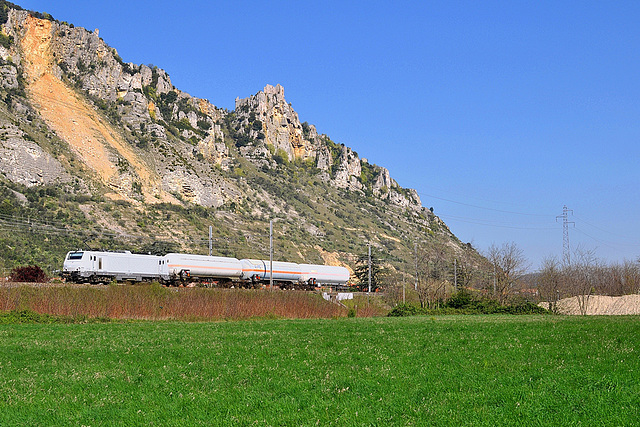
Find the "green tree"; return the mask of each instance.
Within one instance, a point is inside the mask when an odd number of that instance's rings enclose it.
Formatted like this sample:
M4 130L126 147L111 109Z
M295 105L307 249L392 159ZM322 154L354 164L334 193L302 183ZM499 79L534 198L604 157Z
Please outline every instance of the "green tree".
M376 250L372 249L371 254L371 291L375 292L377 290L382 288L383 276L385 272L385 268L382 264L383 261ZM354 272L359 281L356 287L359 291L365 292L369 290L369 257L367 252L366 254L359 256Z

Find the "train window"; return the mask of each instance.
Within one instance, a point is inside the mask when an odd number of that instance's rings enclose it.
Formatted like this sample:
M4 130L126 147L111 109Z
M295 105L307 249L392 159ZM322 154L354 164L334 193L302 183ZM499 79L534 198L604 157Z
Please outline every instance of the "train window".
M71 252L68 257L69 260L77 260L82 259L84 253L82 252Z

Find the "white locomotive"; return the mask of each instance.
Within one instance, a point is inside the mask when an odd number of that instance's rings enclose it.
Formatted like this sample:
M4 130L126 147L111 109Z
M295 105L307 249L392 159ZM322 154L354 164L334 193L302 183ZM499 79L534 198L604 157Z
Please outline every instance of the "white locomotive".
M163 273L162 257L150 255L133 254L129 251L115 252L85 251L72 251L67 253L63 266L62 276L71 281L78 282L90 282L94 283L125 280L138 281L167 280L168 276Z
M343 286L349 281L349 271L343 267L294 263L286 262L250 259L239 260L235 258L174 253L170 253L163 256L133 254L129 251L117 252L93 251L69 251L66 256L61 274L66 280L76 282L103 283L113 281L151 281L156 280L166 284L178 284L188 282L206 282L224 286L258 287L269 282L273 270L273 282L282 288L305 287L313 287L322 285Z

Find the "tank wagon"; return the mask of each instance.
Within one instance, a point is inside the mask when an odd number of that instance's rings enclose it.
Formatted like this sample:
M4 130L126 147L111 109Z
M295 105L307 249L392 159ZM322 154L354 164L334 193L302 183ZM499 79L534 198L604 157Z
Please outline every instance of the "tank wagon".
M242 279L254 283L269 283L273 271L273 282L282 287L286 287L295 283L302 284L310 284L302 281L300 266L295 263L274 261L271 266L269 260L242 259L243 271Z
M169 253L163 257L166 274L170 281L188 282L195 281L199 279L214 280L225 282L229 282L240 279L242 274L242 265L240 261L234 258L174 253Z
M62 276L70 281L77 282L102 283L112 281L148 281L157 280L164 284L175 285L193 282L203 282L215 284L219 286L260 287L271 282L271 272L273 272L273 283L282 288L311 288L322 285L345 286L349 279L349 271L343 267L274 261L271 265L269 260L245 259L239 260L235 258L189 254L171 253L161 256L134 254L128 251L116 252L94 251L70 251L65 258L62 272Z
M311 284L344 285L349 281L350 275L349 270L343 267L328 266L324 265L300 264L299 265L301 272L301 281Z

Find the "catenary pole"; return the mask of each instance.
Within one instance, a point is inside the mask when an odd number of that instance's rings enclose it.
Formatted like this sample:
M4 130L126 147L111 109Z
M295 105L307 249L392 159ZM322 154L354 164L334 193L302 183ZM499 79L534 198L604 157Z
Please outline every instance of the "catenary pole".
M369 294L371 291L372 283L372 272L371 253L371 245L369 242L368 247L368 290Z
M418 261L417 246L417 242L414 243L415 263L415 279L414 290L416 290L417 292L418 282Z
M457 283L457 260L458 259L454 258L454 288L457 293L458 288Z
M209 256L212 256L212 226L209 226Z
M270 281L269 279L270 285L270 290L273 290L273 220L270 220Z

